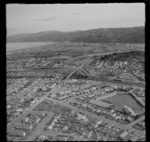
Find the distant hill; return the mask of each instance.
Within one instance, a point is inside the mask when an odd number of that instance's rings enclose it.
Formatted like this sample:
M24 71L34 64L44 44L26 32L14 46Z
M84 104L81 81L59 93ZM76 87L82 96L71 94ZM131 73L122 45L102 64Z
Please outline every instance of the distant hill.
M68 32L52 31L46 31L37 33L27 34L21 34L9 36L7 38L7 42L42 42L47 41L45 42L51 41L56 42L67 41L71 42L96 43L144 43L145 41L145 28L143 27L132 27L130 28L105 28L95 29L83 31Z

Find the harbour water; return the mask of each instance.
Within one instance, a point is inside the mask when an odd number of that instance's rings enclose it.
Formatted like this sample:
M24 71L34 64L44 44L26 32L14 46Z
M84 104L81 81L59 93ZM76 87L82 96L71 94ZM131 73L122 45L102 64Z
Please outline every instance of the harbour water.
M52 44L55 42L8 42L10 43L6 43L6 52L7 52L19 49L32 48L33 47L45 45Z

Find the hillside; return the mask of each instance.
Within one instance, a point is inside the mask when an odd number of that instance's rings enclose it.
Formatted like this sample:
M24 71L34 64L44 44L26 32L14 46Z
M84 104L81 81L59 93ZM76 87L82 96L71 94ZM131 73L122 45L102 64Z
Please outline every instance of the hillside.
M144 43L145 41L145 31L144 27L134 27L130 28L105 28L95 29L83 31L68 32L50 31L36 33L28 34L21 34L9 36L7 38L7 42L38 42L51 41L55 42L60 41L58 42L65 41L74 42L99 43Z

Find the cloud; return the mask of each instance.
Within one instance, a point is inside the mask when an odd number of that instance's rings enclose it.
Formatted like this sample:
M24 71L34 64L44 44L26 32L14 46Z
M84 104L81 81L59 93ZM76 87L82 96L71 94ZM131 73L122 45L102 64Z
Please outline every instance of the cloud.
M34 21L52 21L57 19L54 17L50 17L46 18L37 19Z
M76 13L71 13L74 15L82 15L82 13L74 12Z

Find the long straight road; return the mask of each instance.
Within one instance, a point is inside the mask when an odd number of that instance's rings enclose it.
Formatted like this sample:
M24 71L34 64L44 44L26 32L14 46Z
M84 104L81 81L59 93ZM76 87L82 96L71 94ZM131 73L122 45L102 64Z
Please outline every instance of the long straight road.
M16 122L18 122L23 118L25 117L27 113L31 112L33 108L45 99L48 97L45 96L43 97L42 97L34 104L29 108L25 110L22 114L17 117L7 126L8 128L8 129L13 127L14 126Z
M21 98L26 98L26 96L24 96L25 94L30 93L30 91L34 89L36 85L37 87L38 85L38 87L42 85L43 82L38 80L33 84L30 84L32 85L28 88L22 91L19 95L19 96L16 97ZM32 107L26 109L23 113L16 117L13 121L8 124L9 129L12 125L13 124L17 121L18 121L18 119L22 116L34 106L41 100L37 101L35 104L34 103ZM42 98L41 97L41 99L42 99Z
M145 107L145 104L141 97L138 97L134 92L133 93L134 89L130 91L131 95L144 107Z
M36 136L34 134L38 133L38 132L42 132L43 129L46 123L54 116L53 112L50 111L48 114L48 116L46 116L46 118L35 129L26 139L27 141L31 141L33 137ZM54 105L52 106L52 110L55 105L55 102L53 101L54 102ZM46 98L42 99L40 102L42 102ZM39 128L41 128L39 129ZM37 132L37 131L39 131ZM32 107L33 108L33 107ZM36 132L36 133L35 133Z
M83 61L82 65L75 69L66 79L70 79L68 78L77 71L77 70L82 69L83 66L95 55L105 55L115 53L122 53L132 51L142 51L140 50L128 50L124 51L119 51L115 52L117 51L113 52L115 51L109 52L103 52L94 54L90 54L82 56L79 57L85 57L85 56L89 58L84 62Z
M79 57L91 56L98 55L104 55L114 53L124 53L132 51L144 51L144 49L138 50L134 49L136 50L133 49L132 50L128 50L116 51L111 51L107 52L103 51L105 52L94 53L86 55L80 56Z
M82 63L79 67L74 70L66 79L69 79L70 76L83 67L91 58L92 57L88 57L86 61Z
M146 117L143 117L127 125L124 125L108 119L103 116L99 116L95 114L82 109L77 107L75 107L71 105L64 102L62 102L55 100L51 98L50 98L51 101L52 99L55 104L57 103L63 106L65 106L69 108L77 111L78 113L79 111L85 114L101 120L117 127L125 130L135 130L135 133L138 135L144 135L143 133L139 131L132 128L132 126L145 118ZM82 67L93 57L91 56L98 55L103 55L112 53L116 53L117 52L113 52L109 52L105 53L100 53L96 54L86 55L88 57L86 61L82 63L82 65L77 68L63 81L59 84L57 85L49 92L43 97L39 98L41 99L39 100L34 104L20 116L18 117L13 121L11 123L8 127L8 128L12 128L15 124L15 123L20 121L20 120L26 116L26 114L32 112L32 109L45 99L50 99L48 98L46 97L55 90L56 90L58 86L66 80L69 79L70 76L78 70L83 68ZM46 117L38 126L34 131L33 133L32 131L32 134L46 123L49 119L49 117ZM33 88L40 85L40 82L39 82L36 84L24 91L20 94L21 96L25 94ZM103 80L101 77L99 81L101 81L110 83L110 82L118 84L122 84L125 85L124 82L118 83L118 82L107 80L105 77L104 81ZM123 52L130 52L128 51L122 51L118 52L117 53ZM97 76L93 76L96 78L97 78ZM127 83L126 85L131 85Z
M22 91L19 95L19 97L23 96L27 93L31 91L35 86L39 86L43 81L42 82L39 78L38 80L34 82L27 88Z
M130 126L123 125L114 121L108 119L102 116L99 116L95 114L82 109L77 107L71 106L73 105L68 104L55 100L51 98L50 97L50 101L51 99L56 105L57 103L63 106L65 106L78 112L81 112L85 114L93 117L97 119L99 119L103 121L119 128L126 130L133 130L133 128L129 125ZM12 121L14 122L8 127L11 128L15 125L15 123L20 121L21 119L25 117L27 113L32 112L32 109L41 102L45 99L48 99L47 96L48 95L53 91L53 89L49 92L43 97L33 105L30 108L30 109L23 113L24 114L20 116L22 117L18 117L15 121ZM39 128L45 124L49 119L49 117L46 117L34 131L33 133L32 131L32 134ZM135 133L138 135L144 135L143 133L137 130L135 130ZM56 89L55 86L54 88Z
M137 120L130 123L131 124L126 125L127 127L131 127L136 124L144 120L145 120L145 116L140 117L142 118L137 119Z
M67 106L66 107L74 110L78 112L81 112L87 115L91 116L95 118L103 121L110 124L111 125L112 125L125 130L134 130L135 132L136 133L141 135L145 135L140 131L136 130L129 126L124 125L116 122L112 120L108 119L103 116L99 116L91 112L89 112L78 107L75 107L71 105L70 104L55 100L51 98L49 99L52 100L56 103L54 104L59 104L63 106Z
M116 80L110 79L109 77L109 79L105 77L100 76L88 75L88 79L100 81L106 82L110 83L108 82L113 83L125 85L136 86L140 86L145 87L145 83L137 82L138 83L134 82L127 82Z
M65 104L62 102L56 101L60 103L58 104L62 104L62 105L74 110L78 112L81 112L87 115L92 116L92 117L110 124L111 125L112 125L121 129L128 130L134 130L137 135L142 135L143 137L144 133L133 128L129 125L129 126L118 123L112 120L108 119L103 116L99 116L91 112L89 112L80 108L72 106L73 105L67 104L65 102ZM141 119L143 119L142 117Z

